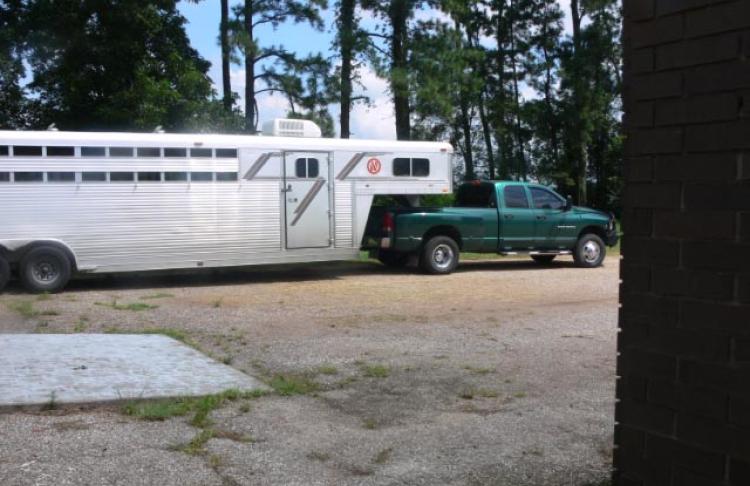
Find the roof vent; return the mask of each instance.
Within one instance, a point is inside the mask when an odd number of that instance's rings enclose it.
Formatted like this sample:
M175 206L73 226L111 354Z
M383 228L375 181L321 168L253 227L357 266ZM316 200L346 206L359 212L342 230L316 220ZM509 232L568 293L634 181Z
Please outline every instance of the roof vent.
M290 119L276 119L266 122L263 126L263 133L270 136L289 137L312 138L319 138L323 135L321 129L313 122L308 120Z

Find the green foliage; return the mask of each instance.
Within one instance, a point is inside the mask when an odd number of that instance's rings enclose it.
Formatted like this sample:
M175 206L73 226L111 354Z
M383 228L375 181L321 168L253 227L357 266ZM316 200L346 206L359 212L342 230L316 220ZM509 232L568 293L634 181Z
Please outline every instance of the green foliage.
M308 377L300 375L293 375L277 374L270 379L267 384L277 393L282 396L301 395L312 393L319 390L319 385Z

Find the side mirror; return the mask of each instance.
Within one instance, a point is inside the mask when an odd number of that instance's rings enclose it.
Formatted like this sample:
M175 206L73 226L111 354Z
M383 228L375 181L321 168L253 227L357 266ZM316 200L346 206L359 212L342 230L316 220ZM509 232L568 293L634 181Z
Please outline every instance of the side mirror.
M571 196L569 194L566 199L565 211L570 211L573 207L573 201Z

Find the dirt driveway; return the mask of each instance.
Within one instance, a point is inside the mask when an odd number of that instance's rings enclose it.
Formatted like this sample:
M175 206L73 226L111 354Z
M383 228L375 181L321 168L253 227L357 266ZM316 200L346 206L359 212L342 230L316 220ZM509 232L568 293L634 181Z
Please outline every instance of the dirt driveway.
M267 381L277 391L262 397L231 397L212 409L207 419L198 423L192 411L159 421L148 421L114 407L0 414L0 484L117 484L202 485L217 484L570 485L607 484L613 426L618 260L610 257L602 269L580 270L564 259L547 268L526 261L470 262L448 277L434 277L389 270L372 263L347 263L182 276L95 279L75 282L67 292L52 296L30 297L14 287L0 297L0 332L162 332L184 340L224 362Z

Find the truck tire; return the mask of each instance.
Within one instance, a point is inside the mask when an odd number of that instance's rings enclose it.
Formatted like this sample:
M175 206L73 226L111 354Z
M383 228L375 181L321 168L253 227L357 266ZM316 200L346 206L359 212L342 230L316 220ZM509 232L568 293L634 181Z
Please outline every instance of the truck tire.
M578 267L587 268L593 268L601 266L606 256L606 247L602 239L598 236L594 234L584 234L578 241L573 253L575 263Z
M556 257L556 255L531 255L531 257L535 262L540 264L543 265L549 265Z
M11 273L10 270L10 266L7 260L0 254L0 291L2 291L10 280Z
M434 274L448 274L455 270L459 261L459 248L456 242L452 238L444 236L436 236L427 241L423 248L420 260L420 266L425 273Z
M384 265L388 267L395 268L405 267L408 262L409 258L408 254L390 251L380 251L378 254L378 260Z
M70 260L64 251L54 246L38 246L28 251L21 260L19 268L19 275L22 283L27 290L34 293L53 293L61 291L67 284L71 277L72 267Z

